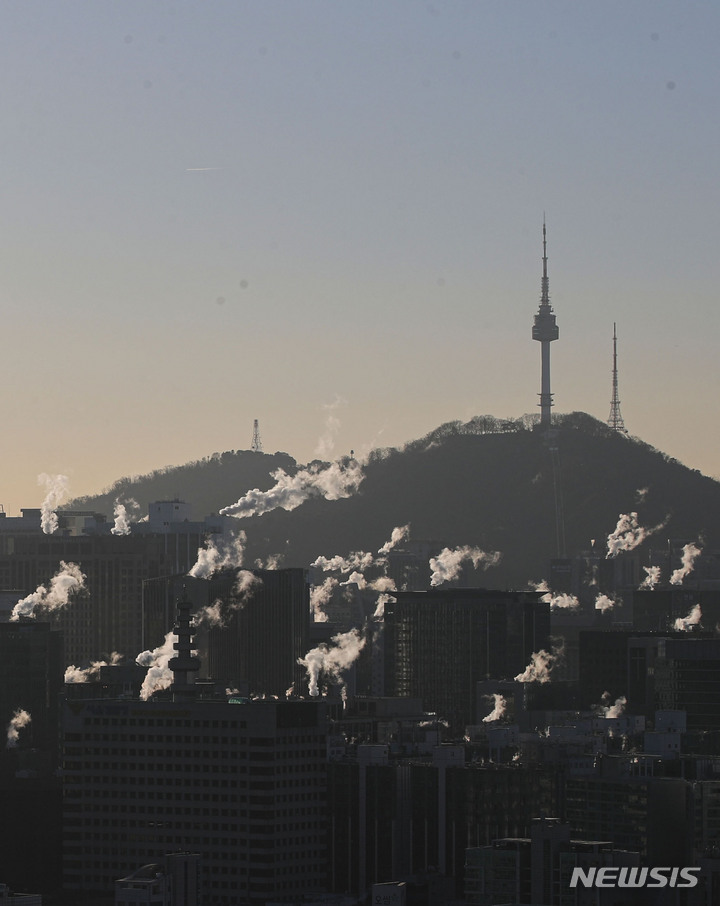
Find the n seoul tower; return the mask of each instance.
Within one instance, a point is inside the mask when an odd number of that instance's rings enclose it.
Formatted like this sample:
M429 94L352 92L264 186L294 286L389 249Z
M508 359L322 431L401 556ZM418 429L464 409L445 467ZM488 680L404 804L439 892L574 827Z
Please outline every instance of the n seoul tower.
M547 272L546 227L544 220L543 225L543 272L541 286L541 299L538 312L535 316L531 337L541 343L541 390L539 403L541 410L541 427L548 429L551 425L551 409L553 405L552 394L550 390L550 342L558 339L559 333L554 313L549 300L549 280Z

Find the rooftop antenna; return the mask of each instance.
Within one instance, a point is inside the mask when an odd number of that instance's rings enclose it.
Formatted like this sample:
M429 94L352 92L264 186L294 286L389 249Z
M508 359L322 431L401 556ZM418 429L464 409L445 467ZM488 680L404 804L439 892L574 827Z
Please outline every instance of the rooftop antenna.
M628 433L625 427L623 418L620 409L620 401L618 395L617 345L616 325L614 322L613 327L613 364L612 397L610 413L607 424L613 429L621 433Z
M263 452L262 442L260 436L258 419L255 419L253 425L253 433L251 445L251 451L256 453Z

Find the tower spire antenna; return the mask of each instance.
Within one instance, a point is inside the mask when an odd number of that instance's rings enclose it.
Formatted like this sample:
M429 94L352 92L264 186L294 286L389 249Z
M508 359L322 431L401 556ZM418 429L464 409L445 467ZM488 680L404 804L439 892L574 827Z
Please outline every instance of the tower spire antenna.
M553 395L550 389L550 342L558 339L559 331L550 301L549 290L549 280L547 270L547 245L545 216L543 216L543 267L541 285L541 298L538 312L535 317L532 332L532 338L541 342L541 390L539 403L541 411L541 427L547 428L551 427L551 409L553 405Z
M259 423L258 419L254 419L253 428L253 433L251 445L251 452L262 452L263 450L261 438L260 439Z
M607 422L610 427L621 433L628 433L625 427L623 418L620 409L620 402L618 392L617 346L616 322L613 325L613 360L612 383L612 396L610 414Z

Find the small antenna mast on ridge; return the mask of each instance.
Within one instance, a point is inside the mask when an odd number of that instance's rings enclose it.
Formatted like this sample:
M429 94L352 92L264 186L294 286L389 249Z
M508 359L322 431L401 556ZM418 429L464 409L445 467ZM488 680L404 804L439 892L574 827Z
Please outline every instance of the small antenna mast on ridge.
M258 419L255 419L253 425L253 433L251 445L251 452L263 452L262 442L260 436Z
M613 364L612 397L610 413L607 424L615 430L621 433L628 433L625 427L623 418L620 409L620 402L618 394L617 346L616 324L614 322L613 329Z

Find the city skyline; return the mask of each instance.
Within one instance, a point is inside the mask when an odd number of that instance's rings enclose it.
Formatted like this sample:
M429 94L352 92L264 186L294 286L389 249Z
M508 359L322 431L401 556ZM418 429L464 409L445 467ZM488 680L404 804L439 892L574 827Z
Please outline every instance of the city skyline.
M540 355L529 330L541 296L543 216L547 221L550 300L562 329L551 355L554 414L582 410L605 422L612 402L612 324L617 323L620 400L627 431L707 475L720 476L713 391L720 373L713 347L718 276L712 241L719 225L715 169L719 10L710 2L578 5L567 2L397 4L373 7L348 3L194 3L98 5L85 0L61 5L33 0L5 6L1 59L8 90L0 107L10 127L0 156L4 193L2 289L5 319L1 504L10 515L42 502L41 473L68 475L70 496L96 493L117 479L233 449L249 449L256 417L266 452L285 451L301 462L406 443L445 422L485 414L514 418L539 411Z

